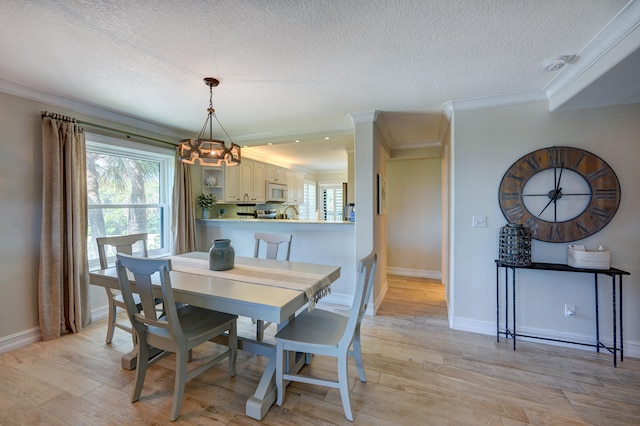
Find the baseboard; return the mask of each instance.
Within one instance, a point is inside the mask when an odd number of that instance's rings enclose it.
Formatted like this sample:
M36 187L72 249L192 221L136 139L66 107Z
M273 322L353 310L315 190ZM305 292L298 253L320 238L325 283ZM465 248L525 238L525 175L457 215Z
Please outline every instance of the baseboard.
M353 301L353 295L333 293L324 297L318 302L318 306L327 305L332 305L338 308L352 307ZM386 279L378 293L378 297L374 301L374 303L369 303L367 307L366 314L371 316L375 315L387 292L388 288L388 283Z
M91 311L91 315L92 321L103 319L108 317L108 309L109 309L108 305L104 305L104 306L94 309Z
M551 330L547 330L523 327L518 326L518 333L550 339L570 341L578 342L586 344L593 344L594 340L594 335L581 335L577 334L561 333ZM454 317L450 322L451 329L495 336L496 334L496 323L492 322L480 321ZM561 342L551 341L532 338L518 337L518 340L529 341L558 346L576 348L591 351L596 349L592 347ZM631 340L625 339L624 344L624 356L632 358L640 358L640 342ZM613 341L606 339L602 339L602 342L608 346L613 346Z
M41 332L40 327L36 327L31 329L22 331L18 333L4 337L0 339L0 353L8 352L19 348L42 340Z
M388 274L412 277L435 279L441 280L442 276L441 271L405 268L393 267L389 267L388 265L387 270Z

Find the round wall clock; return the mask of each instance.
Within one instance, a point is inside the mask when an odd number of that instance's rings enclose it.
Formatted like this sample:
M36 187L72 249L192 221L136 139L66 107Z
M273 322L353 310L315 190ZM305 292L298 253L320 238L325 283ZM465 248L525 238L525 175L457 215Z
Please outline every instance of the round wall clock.
M578 148L554 146L537 150L525 155L516 161L507 171L502 178L499 189L499 204L502 212L509 223L520 223L530 229L532 238L548 242L569 242L585 238L596 233L611 221L619 206L621 195L620 184L614 171L604 160L592 153Z

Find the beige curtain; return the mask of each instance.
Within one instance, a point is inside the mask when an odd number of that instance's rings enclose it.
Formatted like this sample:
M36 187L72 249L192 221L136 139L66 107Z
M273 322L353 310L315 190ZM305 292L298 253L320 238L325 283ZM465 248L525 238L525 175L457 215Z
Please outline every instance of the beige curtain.
M195 216L191 176L191 166L180 161L176 152L176 159L174 179L172 214L173 254L180 254L196 250L195 223Z
M40 254L38 298L39 304L39 321L43 340L55 339L68 332L77 333L91 321L88 297L89 280L87 254L87 206L85 138L84 131L72 118L46 112L42 113L43 160L43 177L42 220Z

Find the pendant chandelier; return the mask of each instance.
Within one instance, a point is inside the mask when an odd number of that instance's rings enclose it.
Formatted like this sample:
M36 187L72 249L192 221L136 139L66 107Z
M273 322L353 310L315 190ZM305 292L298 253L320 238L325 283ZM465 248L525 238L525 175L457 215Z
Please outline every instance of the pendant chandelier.
M203 79L205 83L210 89L210 98L207 118L196 140L188 139L182 140L178 146L178 154L181 161L187 164L194 164L197 162L204 166L221 166L223 163L228 166L234 166L240 164L241 160L241 153L240 146L234 143L229 135L219 121L215 113L212 103L212 97L213 87L217 87L219 82L216 78L208 77ZM213 117L230 141L230 147L225 146L225 141L214 139L212 133ZM209 128L209 138L204 138L204 134L208 124Z

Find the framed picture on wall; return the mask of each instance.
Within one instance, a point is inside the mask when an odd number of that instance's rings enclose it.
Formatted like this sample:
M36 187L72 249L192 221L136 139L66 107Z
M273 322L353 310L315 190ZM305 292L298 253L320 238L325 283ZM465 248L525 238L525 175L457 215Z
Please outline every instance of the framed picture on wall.
M379 174L377 174L377 211L378 215L386 214L386 180Z

